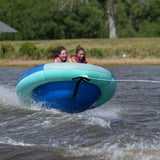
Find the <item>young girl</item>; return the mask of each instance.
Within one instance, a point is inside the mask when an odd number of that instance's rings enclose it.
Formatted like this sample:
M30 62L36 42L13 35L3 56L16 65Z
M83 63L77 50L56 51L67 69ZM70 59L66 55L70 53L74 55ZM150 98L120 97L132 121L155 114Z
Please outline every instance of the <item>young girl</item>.
M54 58L54 60L52 61L56 62L60 62L58 63L65 62L72 62L70 58L68 57L66 48L62 46L55 48L51 50L52 55L49 57L47 58Z
M72 62L77 63L89 63L90 64L89 60L85 57L84 52L84 48L82 48L79 44L76 48L76 54L71 57Z

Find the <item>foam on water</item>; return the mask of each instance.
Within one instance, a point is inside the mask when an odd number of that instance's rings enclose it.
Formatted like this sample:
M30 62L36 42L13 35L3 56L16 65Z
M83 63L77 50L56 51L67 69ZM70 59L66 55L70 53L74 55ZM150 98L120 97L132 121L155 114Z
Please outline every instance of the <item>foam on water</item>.
M125 160L123 159L132 160L155 160L159 160L160 154L160 144L154 142L151 144L149 144L147 143L142 140L140 141L132 144L130 143L126 143L126 145L121 146L120 142L119 142L112 144L106 142L106 143L103 142L94 146L90 147L80 147L75 145L73 146L69 146L69 153L68 155L70 158L75 156L78 157L91 155L89 156L97 156L97 155L103 159L118 160ZM123 135L124 137L126 136L124 135ZM135 139L137 138L135 137L134 137Z
M95 109L85 112L81 114L70 114L59 112L58 110L54 109L50 109L50 110L42 108L42 104L34 103L28 106L29 105L22 104L22 103L18 98L15 91L15 87L4 86L0 86L0 105L4 107L5 106L11 106L17 108L33 110L34 111L39 110L43 112L45 112L49 114L58 115L60 114L62 119L70 122L73 121L85 119L86 124L91 125L99 125L103 127L108 127L110 126L110 122L106 122L104 119L104 118L108 117L116 118L117 116L117 112L120 112L117 110L108 110L104 112L104 110ZM48 123L50 122L45 122Z
M97 108L90 110L86 112L87 115L97 117L104 118L108 117L106 118L114 119L119 118L118 114L121 112L122 108L119 106L114 106L108 105L107 103Z
M4 86L0 85L0 105L9 105L16 106L20 106L20 102L16 94L15 89L13 86L12 88L8 86Z
M9 106L21 108L33 110L43 110L42 108L42 104L38 103L34 103L30 105L27 105L21 102L19 98L18 99L15 89L15 85L14 87L12 86L13 87L10 86L0 85L0 106ZM52 112L55 112L57 113L60 112L54 109L52 109Z
M15 146L41 148L42 151L47 149L45 148L47 148L51 150L57 148L61 147L60 149L63 150L64 157L67 158L75 158L89 156L96 157L101 160L101 159L120 160L125 160L123 159L132 160L155 160L159 160L160 154L160 145L156 143L154 144L146 144L146 143L142 141L132 144L129 143L124 146L120 146L120 144L116 143L112 144L106 143L102 144L97 144L94 146L84 147L76 145L68 145L67 147L63 147L62 148L62 144L58 143L60 142L55 140L53 141L49 141L49 143L47 144L42 144L26 143L22 141L17 141L11 138L7 137L0 137L0 144L3 144Z
M115 106L109 105L106 103L101 106L91 110L89 110L81 114L87 115L85 116L88 117L88 121L86 121L87 124L98 125L102 127L110 127L111 122L115 121L119 121L120 119L119 114L121 113L122 109L120 106Z
M88 156L92 156L98 159L123 160L125 159L130 160L159 160L160 154L160 138L158 136L153 138L153 142L150 138L147 142L147 139L140 138L133 134L128 132L128 135L125 134L115 135L109 139L103 140L98 143L91 145L83 145L76 143L71 145L70 136L69 136L63 141L50 137L48 142L39 144L33 141L33 143L26 142L22 140L5 136L0 136L0 144L15 146L28 147L34 147L41 148L41 150L48 148L52 150L56 148L64 151L64 157L68 158L75 158ZM66 124L64 123L78 124L85 128L94 127L96 128L97 126L108 130L108 129L112 130L111 125L112 121L117 120L121 120L119 115L124 109L119 106L113 106L107 103L98 108L91 110L78 114L73 114L63 113L58 111L54 109L48 110L41 108L41 104L33 104L30 106L24 106L19 100L17 96L15 91L15 87L5 86L0 85L0 106L6 107L12 107L34 111L31 116L45 117L34 122L34 127L40 127L45 130L58 127ZM159 84L160 81L130 80L117 80L117 82L134 82L155 83ZM81 140L78 126L74 131L75 131L77 135L72 139L76 140ZM16 132L23 130L22 126L18 126L14 131L11 127L11 131ZM7 121L0 124L0 126L7 125ZM24 117L29 119L29 114ZM59 123L54 123L56 119ZM159 109L156 113L159 114Z
M16 146L28 147L29 146L37 146L34 144L30 144L19 141L17 141L11 138L7 137L0 137L0 144L6 144Z

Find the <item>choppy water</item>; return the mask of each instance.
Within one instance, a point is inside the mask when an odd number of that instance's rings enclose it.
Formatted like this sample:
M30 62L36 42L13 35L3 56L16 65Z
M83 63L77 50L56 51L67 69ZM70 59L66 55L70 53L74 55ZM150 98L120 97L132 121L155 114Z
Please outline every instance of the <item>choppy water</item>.
M72 114L62 113L55 110L42 110L39 105L25 106L18 101L15 91L16 82L20 75L25 72L29 68L23 68L13 67L9 68L5 67L0 67L0 149L0 160L7 160L11 159L18 160L72 160L160 160L160 66L125 66L123 67L107 67L107 69L111 71L117 80L117 90L115 96L108 102L96 109L84 112L80 114Z

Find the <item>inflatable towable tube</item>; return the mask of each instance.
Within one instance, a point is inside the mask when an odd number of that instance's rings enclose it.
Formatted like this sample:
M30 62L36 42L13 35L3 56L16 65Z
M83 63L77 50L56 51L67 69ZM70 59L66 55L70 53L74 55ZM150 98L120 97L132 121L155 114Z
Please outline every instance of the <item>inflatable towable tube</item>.
M49 63L47 64L40 65L30 69L26 72L18 79L16 87L16 92L21 101L25 103L30 103L34 102L42 103L42 106L48 108L54 108L63 112L76 113L82 112L91 108L97 107L101 105L111 99L114 94L116 90L116 82L113 76L109 71L102 67L96 66L91 64L69 63Z

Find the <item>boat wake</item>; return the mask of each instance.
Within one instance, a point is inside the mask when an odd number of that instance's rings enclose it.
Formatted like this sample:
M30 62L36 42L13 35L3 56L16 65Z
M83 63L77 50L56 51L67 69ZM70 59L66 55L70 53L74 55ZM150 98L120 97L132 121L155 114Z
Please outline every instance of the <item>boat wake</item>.
M15 91L15 87L4 86L0 86L0 107L8 109L17 110L17 109L21 110L25 110L24 112L26 112L26 110L37 111L39 111L42 113L40 114L45 114L48 116L52 116L57 117L61 116L62 117L66 120L73 121L82 121L88 125L98 125L102 127L110 127L110 119L117 119L117 113L121 111L120 110L116 108L110 107L110 109L105 110L106 105L105 104L98 108L90 110L77 114L73 114L57 111L59 110L53 109L47 109L43 108L41 103L34 103L30 105L26 105L21 102L18 98Z

